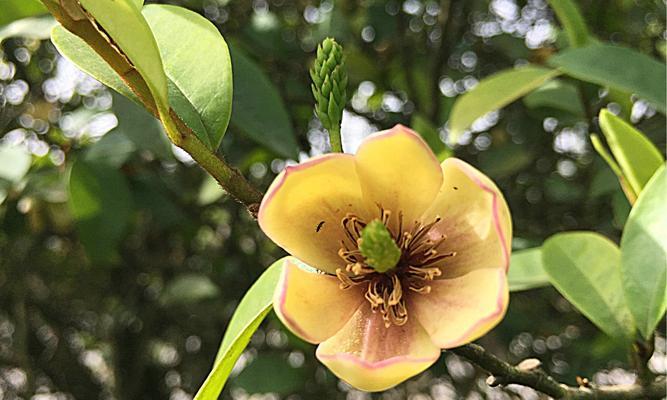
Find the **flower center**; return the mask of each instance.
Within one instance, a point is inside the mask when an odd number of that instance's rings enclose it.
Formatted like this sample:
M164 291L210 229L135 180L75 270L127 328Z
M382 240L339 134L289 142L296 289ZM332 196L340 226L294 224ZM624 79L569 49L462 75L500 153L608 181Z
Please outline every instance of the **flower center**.
M395 267L384 271L373 266L360 250L364 228L369 224L354 214L347 214L341 222L346 238L342 242L338 254L346 262L346 267L337 269L336 274L341 283L340 288L344 290L353 286L366 285L365 297L374 312L380 312L386 327L393 325L404 325L408 319L405 297L405 291L411 291L421 294L428 294L431 290L430 282L442 274L438 264L446 258L455 256L455 252L442 253L437 249L447 236L441 235L435 240L430 237L429 232L441 219L437 217L431 222L426 224L416 221L410 226L404 226L402 211L398 213L398 227L393 231L388 223L392 212L381 207L379 221L387 228L400 251L400 256Z

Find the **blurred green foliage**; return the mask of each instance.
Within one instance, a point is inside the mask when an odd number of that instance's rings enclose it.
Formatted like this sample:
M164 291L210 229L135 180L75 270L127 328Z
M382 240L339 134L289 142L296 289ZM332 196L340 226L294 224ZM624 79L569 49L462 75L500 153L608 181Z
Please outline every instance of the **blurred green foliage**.
M220 190L183 153L171 148L157 122L147 112L75 69L48 41L18 36L3 40L0 69L0 399L28 398L35 393L69 395L77 399L188 399L195 393L210 370L224 331L240 298L265 268L284 253L266 239L248 213ZM494 178L505 195L513 213L516 250L538 246L551 234L567 230L595 230L617 242L630 208L613 173L594 151L587 136L600 130L594 117L603 106L617 111L665 151L665 117L643 99L624 93L623 81L611 89L563 76L553 79L523 99L480 119L463 131L457 143L445 145L453 102L492 73L529 62L540 65L567 64L567 53L548 61L556 52L568 49L568 39L545 0L397 1L172 0L167 3L185 6L211 21L231 45L234 91L231 121L219 151L257 186L265 188L287 162L326 151L326 133L314 117L309 72L318 42L331 35L345 48L350 98L343 121L343 141L350 151L363 135L401 123L414 126L443 158L451 153L472 163ZM575 376L610 370L595 379L623 379L622 368L628 368L626 348L601 333L550 286L513 293L508 314L502 324L481 341L489 350L514 362L536 355L557 378L573 384ZM244 399L249 394L275 391L279 397L311 399L348 398L355 395L314 359L314 347L295 338L270 316L255 335L237 365L222 397ZM644 54L648 63L665 59L665 4L656 0L578 1L588 29L597 40L624 46ZM449 353L426 373L377 398L404 398L419 392L432 398L464 398L476 391L483 398L521 398L519 392L478 385L483 374ZM44 12L35 2L1 0L0 25ZM649 98L660 87L644 84ZM664 327L657 342L664 344Z

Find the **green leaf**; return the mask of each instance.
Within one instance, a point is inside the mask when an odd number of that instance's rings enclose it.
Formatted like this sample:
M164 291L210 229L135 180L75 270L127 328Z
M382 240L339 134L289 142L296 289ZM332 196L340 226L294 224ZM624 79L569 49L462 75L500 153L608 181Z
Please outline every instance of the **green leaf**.
M88 0L79 0L81 4L99 24L129 59L146 82L154 99L162 121L167 126L172 125L169 112L167 81L158 48L149 26L137 6L136 0L120 0L110 1Z
M584 46L589 40L589 33L584 19L579 9L573 0L549 0L549 4L554 11L564 29L568 39L569 45L574 48Z
M524 105L530 108L541 108L541 107L558 109L581 117L585 115L585 110L578 89L573 84L565 82L559 79L556 79L548 82L523 98Z
M605 44L593 44L585 47L569 49L561 52L549 59L549 64L578 79L597 84L604 87L611 87L616 89L633 93L648 101L664 114L667 107L665 88L667 84L665 76L666 72L665 64L649 56L628 48Z
M76 223L79 239L83 245L90 260L95 263L104 263L113 262L118 258L116 248L120 241L130 220L132 209L132 201L129 186L123 174L117 168L101 163L94 163L83 160L77 160L73 165L70 175L69 186L69 206Z
M134 143L126 136L116 130L114 130L104 135L100 140L88 148L84 156L85 160L92 163L103 163L112 167L118 168L123 165L136 149Z
M177 305L187 305L218 297L220 294L220 289L216 284L212 282L210 278L202 274L187 273L177 276L167 284L160 297L160 302L168 306Z
M15 145L11 145L5 142L0 141L0 169L0 179L3 179L13 183L19 182L26 174L31 166L32 158L30 154L24 146Z
M110 88L139 104L141 103L131 89L127 86L110 66L81 38L70 32L60 25L55 25L51 33L51 40L59 53L74 63L80 69Z
M162 127L157 119L141 106L132 102L126 98L117 94L113 94L113 104L112 109L118 119L118 125L113 132L121 133L134 143L136 150L146 151L158 158L164 160L172 160L173 156L171 144L167 138L163 133Z
M634 324L623 294L620 265L621 261L620 250L613 242L601 235L591 232L570 232L553 235L542 246L543 251L542 258L544 268L551 282L559 292L599 328L609 336L626 341L632 340L634 333Z
M12 37L21 37L39 40L43 40L49 38L51 30L57 23L52 16L42 16L40 17L29 17L17 20L1 28L0 29L0 45L6 39Z
M285 262L290 257L286 257L277 261L266 270L246 293L233 315L225 333L212 370L195 396L194 400L213 400L217 399L234 365L253 334L271 309L273 295Z
M0 0L0 8L2 11L0 14L0 27L16 20L41 14L46 14L47 12L46 8L37 0Z
M442 161L452 155L452 151L448 148L440 138L438 131L434 125L425 117L418 113L414 113L411 122L412 129L419 133L436 155L439 161Z
M82 39L66 30L61 26L56 26L53 30L51 36L52 41L60 53L74 63L82 70L112 89L140 105L142 104L137 97L108 64L91 48ZM170 105L181 119L200 137L206 138L207 134L202 121L195 108L175 84L168 79L168 93ZM141 129L134 130L140 133Z
M497 73L480 81L478 85L458 99L453 107L450 118L450 140L455 143L461 134L477 119L492 111L502 108L537 88L549 80L560 74L560 71L534 66L527 66L519 68L506 70Z
M213 203L222 197L226 192L222 188L218 182L210 175L206 174L199 189L197 197L197 204L201 206L205 206Z
M550 285L549 278L544 269L542 261L542 251L540 247L517 251L512 253L508 277L509 287L510 291L519 291L542 287Z
M231 114L232 100L232 70L229 52L226 42L212 23L198 14L185 8L168 5L149 5L143 8L142 13L150 26L157 42L167 76L194 108L201 119L204 131L195 130L201 140L211 149L217 149L227 128Z
M294 368L287 362L286 357L276 354L261 354L240 372L232 384L243 389L248 393L276 393L285 396L287 396L303 388L306 377L305 368Z
M623 286L629 307L639 330L646 339L650 338L652 334L665 312L667 305L667 216L664 209L667 204L667 174L664 165L648 183L638 198L628 218L621 241L621 268L623 280Z
M260 144L265 146L284 157L296 157L298 145L296 141L295 134L285 105L276 88L261 68L236 47L231 47L234 82L233 109L231 119L232 125Z
M599 114L600 126L610 148L625 178L632 189L638 195L657 169L663 165L664 160L658 149L639 131L629 124L606 109L602 109Z

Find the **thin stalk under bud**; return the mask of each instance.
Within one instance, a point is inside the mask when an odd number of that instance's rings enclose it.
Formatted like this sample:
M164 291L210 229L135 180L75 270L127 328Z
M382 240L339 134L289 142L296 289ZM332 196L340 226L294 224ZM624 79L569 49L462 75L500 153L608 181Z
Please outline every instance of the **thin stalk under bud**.
M342 145L340 135L340 127L343 112L347 99L346 89L348 80L345 68L345 61L342 48L333 38L327 38L318 46L316 59L310 72L312 83L311 87L315 101L315 112L323 127L328 131L333 152L342 152Z

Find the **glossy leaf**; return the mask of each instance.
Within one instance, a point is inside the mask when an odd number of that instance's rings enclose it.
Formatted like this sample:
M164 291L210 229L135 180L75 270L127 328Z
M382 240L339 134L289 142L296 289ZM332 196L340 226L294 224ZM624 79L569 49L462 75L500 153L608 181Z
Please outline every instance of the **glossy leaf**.
M275 393L286 396L298 391L303 387L304 380L307 379L306 373L306 369L302 367L296 368L292 366L288 363L287 358L277 354L261 354L244 368L238 376L234 380L233 385L242 389L250 394L257 393Z
M630 214L624 230L621 242L621 266L623 281L623 285L628 304L639 330L646 339L650 338L652 334L665 312L667 305L667 216L664 209L667 204L667 175L664 165L648 183L638 198Z
M17 20L1 28L0 29L0 44L6 39L12 37L21 37L39 40L43 40L49 38L51 30L56 24L55 19L51 16L44 16L40 17L29 17Z
M569 45L574 48L584 46L589 40L590 35L584 19L574 0L549 0L549 4L554 11L564 29L568 39Z
M135 0L116 0L111 2L94 0L80 0L81 4L95 19L120 48L134 65L147 84L155 101L163 122L168 123L169 118L169 107L167 93L167 79L163 67L158 47L148 24L142 15Z
M51 38L58 51L85 72L112 89L140 105L142 104L132 91L121 79L111 67L107 65L101 57L80 38L60 26L56 26L53 30ZM168 93L170 105L181 119L200 137L206 137L206 132L202 120L197 111L175 84L168 79ZM143 132L139 128L137 132Z
M659 151L647 137L631 125L604 108L599 115L601 129L624 177L637 196L657 169L663 165L664 160Z
M632 339L635 330L632 318L623 294L621 275L621 257L619 248L607 238L592 232L569 232L555 235L548 239L542 247L543 251L542 258L545 271L554 287L583 314L608 335L625 341Z
M415 113L412 118L411 123L411 128L418 132L436 155L439 161L442 161L452 155L452 151L444 143L440 138L439 133L435 126L425 117L419 113Z
M516 251L512 253L508 275L509 287L510 291L519 291L542 287L550 285L549 278L544 269L542 261L542 251L540 247Z
M502 108L537 88L549 80L559 75L559 71L535 66L528 66L519 68L501 71L480 81L478 85L458 99L453 107L450 118L450 140L455 143L461 134L477 119L492 111Z
M141 106L118 94L114 94L112 110L118 118L118 126L114 129L132 141L136 149L140 151L147 152L156 157L163 160L173 160L172 145L164 134L162 127L157 119Z
M578 116L585 116L585 110L578 89L572 84L557 79L548 82L523 98L524 104L530 108L541 108L541 107L558 109L572 114Z
M232 125L260 144L265 146L282 156L289 157L296 157L297 145L294 131L285 105L278 91L262 69L235 46L231 49L234 77L234 87L233 104L231 120Z
M576 78L603 86L634 93L648 101L664 114L667 106L665 90L666 84L666 71L665 64L647 55L628 48L605 44L593 44L585 47L569 49L561 52L549 59L549 64Z
M20 19L47 13L46 9L39 0L0 0L0 27Z
M205 275L201 274L187 273L178 276L168 283L161 295L160 300L164 305L187 305L218 297L220 294L220 288Z
M226 42L212 23L198 14L182 7L167 5L149 5L143 8L142 13L150 26L158 45L167 76L194 108L200 119L199 127L189 126L210 149L217 149L227 128L231 113L232 101L232 74L230 57Z
M217 399L234 365L248 343L250 339L272 307L272 298L282 270L285 258L275 262L264 272L247 292L239 304L226 330L212 370L196 394L194 400L213 400Z
M74 63L80 69L110 88L123 95L133 100L136 104L141 104L137 97L132 91L121 79L116 73L84 40L70 32L60 25L56 25L51 32L51 40L59 53Z
M117 247L128 225L132 210L132 201L129 186L123 174L116 168L107 164L87 162L83 160L77 160L72 167L69 183L69 205L76 224L80 239L90 260L95 263L105 263L114 261L117 257Z
M17 145L13 145L0 141L0 180L5 180L14 183L19 182L26 174L31 166L32 158L25 146Z

